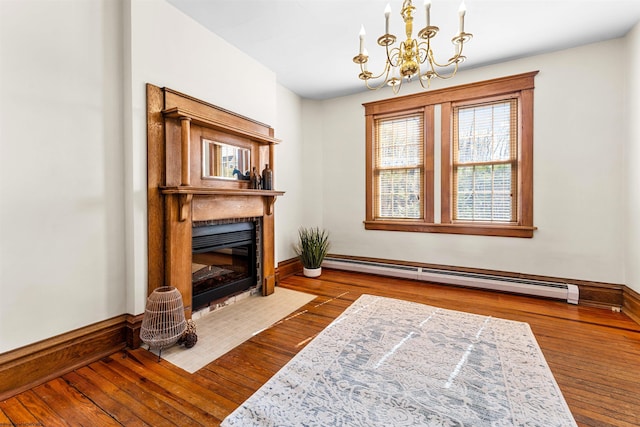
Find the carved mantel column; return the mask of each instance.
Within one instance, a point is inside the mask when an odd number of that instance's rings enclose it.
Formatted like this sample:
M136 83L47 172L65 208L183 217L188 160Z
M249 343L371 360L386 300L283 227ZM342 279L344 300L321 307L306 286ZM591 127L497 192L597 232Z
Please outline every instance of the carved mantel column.
M184 186L191 186L190 171L190 156L191 134L190 129L191 121L190 117L180 116L181 130L181 184Z

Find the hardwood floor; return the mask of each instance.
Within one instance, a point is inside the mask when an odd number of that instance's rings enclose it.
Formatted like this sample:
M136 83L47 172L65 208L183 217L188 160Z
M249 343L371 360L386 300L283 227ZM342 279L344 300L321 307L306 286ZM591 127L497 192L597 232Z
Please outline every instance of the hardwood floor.
M143 349L121 351L0 403L0 426L128 426L217 425L284 365L318 333L363 293L385 296L425 303L430 305L521 321L529 323L579 426L640 426L640 326L623 314L595 308L569 305L565 303L497 293L428 284L326 269L318 280L297 276L285 277L280 286L318 295L316 299L302 308L300 314L262 332L194 374L187 373Z

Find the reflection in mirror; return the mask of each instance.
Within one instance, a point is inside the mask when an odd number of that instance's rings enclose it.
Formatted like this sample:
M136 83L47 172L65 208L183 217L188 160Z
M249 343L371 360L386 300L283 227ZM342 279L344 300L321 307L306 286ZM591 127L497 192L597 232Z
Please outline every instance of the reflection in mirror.
M244 148L209 140L203 139L202 152L202 156L203 178L221 178L241 180L250 180L250 149Z

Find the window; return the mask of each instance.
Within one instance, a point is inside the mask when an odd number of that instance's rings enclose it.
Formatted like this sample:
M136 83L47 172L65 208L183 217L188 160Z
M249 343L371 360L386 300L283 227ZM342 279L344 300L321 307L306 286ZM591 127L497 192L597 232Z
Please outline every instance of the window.
M421 200L424 190L423 181L423 118L421 113L417 113L406 116L376 119L375 156L374 174L375 178L375 209L377 218L416 219L423 218L423 212Z
M476 105L455 107L453 111L453 160L452 165L453 187L453 207L452 216L454 221L482 221L512 223L517 221L516 209L517 203L513 196L517 191L517 111L518 107L517 98Z
M537 72L533 72L504 78L432 91L365 104L367 157L366 217L364 223L366 229L524 237L533 237L533 98L534 78ZM435 159L434 142L440 140L439 166L440 170L440 185L435 189L434 170ZM434 206L438 196L440 200L440 218L435 219ZM434 124L439 111L439 131L436 136Z

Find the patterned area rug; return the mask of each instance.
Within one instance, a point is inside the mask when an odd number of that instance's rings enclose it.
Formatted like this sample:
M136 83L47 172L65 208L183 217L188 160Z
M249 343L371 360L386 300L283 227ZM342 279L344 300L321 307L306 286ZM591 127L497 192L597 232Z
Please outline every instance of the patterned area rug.
M528 324L448 310L394 299L363 295L222 423L222 427L239 426L489 426L577 426Z

